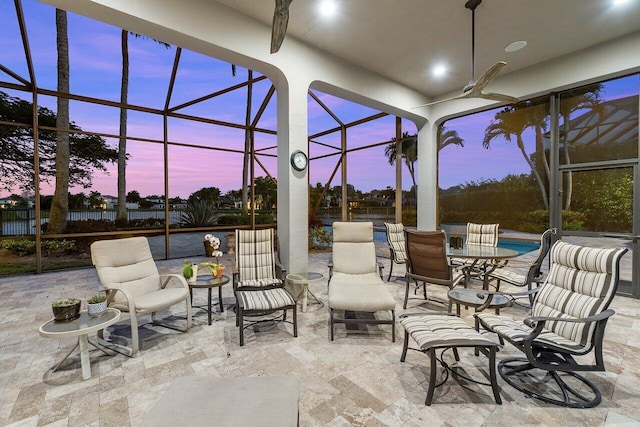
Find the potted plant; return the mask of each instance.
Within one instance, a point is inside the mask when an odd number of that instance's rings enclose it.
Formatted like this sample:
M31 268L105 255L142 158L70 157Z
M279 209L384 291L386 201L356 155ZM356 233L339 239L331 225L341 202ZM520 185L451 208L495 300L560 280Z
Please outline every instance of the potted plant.
M52 302L52 309L55 321L67 321L75 319L80 316L80 310L81 300L74 298L67 298L65 299L57 300Z
M220 278L225 268L225 266L221 264L217 263L210 262L206 262L201 264L203 265L201 266L207 266L210 268L212 275L216 278Z
M222 255L222 253L219 249L221 243L219 238L212 234L205 234L203 242L206 256L211 257L218 257Z
M182 272L183 272L183 276L184 276L188 283L195 283L197 279L198 264L194 263L193 263L188 260L184 260L184 264Z
M93 317L97 317L102 315L107 309L107 299L105 295L93 295L87 302L87 306L88 314Z

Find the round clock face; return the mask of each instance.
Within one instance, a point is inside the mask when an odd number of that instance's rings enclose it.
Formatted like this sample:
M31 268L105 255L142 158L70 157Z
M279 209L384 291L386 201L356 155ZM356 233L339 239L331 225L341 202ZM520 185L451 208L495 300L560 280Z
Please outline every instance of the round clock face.
M303 152L298 150L291 154L291 164L294 169L299 171L303 171L307 166L308 160L306 154Z

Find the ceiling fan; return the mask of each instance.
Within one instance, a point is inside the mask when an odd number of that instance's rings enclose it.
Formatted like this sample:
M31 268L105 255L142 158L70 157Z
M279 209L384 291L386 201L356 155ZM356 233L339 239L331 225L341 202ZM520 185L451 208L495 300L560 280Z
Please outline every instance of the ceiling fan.
M270 51L272 54L278 52L285 38L289 17L289 8L293 0L275 0L275 7L272 25L271 44L271 49Z
M483 89L499 74L503 67L507 65L504 61L497 62L481 75L477 81L475 78L475 9L481 4L482 0L468 0L465 4L465 8L472 10L472 47L471 64L472 76L470 81L464 86L462 94L446 99L425 104L413 108L418 108L458 99L479 98L503 102L514 103L520 100L515 97L498 93L486 92Z

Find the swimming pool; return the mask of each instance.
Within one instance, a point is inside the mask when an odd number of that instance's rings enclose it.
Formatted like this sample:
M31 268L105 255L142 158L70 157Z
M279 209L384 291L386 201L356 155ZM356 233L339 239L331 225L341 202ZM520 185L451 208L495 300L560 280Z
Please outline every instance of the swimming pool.
M535 241L511 239L507 238L499 238L498 243L498 247L514 250L518 252L518 255L522 255L533 251L537 251L541 243ZM386 231L374 228L374 241L379 242L386 242ZM330 234L332 231L332 226L323 226Z

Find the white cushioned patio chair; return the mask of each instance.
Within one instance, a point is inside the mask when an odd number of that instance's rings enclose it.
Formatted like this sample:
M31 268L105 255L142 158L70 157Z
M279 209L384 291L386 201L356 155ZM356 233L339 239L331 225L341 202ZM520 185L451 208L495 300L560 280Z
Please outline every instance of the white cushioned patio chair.
M628 249L622 248L603 249L580 246L558 241L553 246L550 253L551 265L547 278L537 290L531 309L531 316L522 321L488 312L474 313L477 331L480 326L512 344L527 356L504 359L499 363L498 370L504 380L527 396L536 398L548 403L567 407L584 408L597 406L601 400L600 392L594 383L576 372L585 371L604 371L603 340L606 323L615 312L608 308L618 288L620 259ZM588 358L578 361L573 357L590 354L593 350L593 364Z
M394 263L399 264L406 264L407 260L404 230L404 225L401 223L393 224L395 223L384 223L386 230L386 236L390 251L390 269L387 281L390 281L392 274Z
M395 341L395 299L389 292L379 273L373 237L373 222L333 222L333 270L328 292L328 303L330 314L330 338L334 340L334 323L357 324L392 324L392 341ZM359 318L347 316L347 312L356 312L375 313L380 311L390 311L391 319L379 319L375 317ZM342 319L335 316L335 310L345 311L345 315Z
M131 332L131 347L112 345L115 349L133 357L137 356L140 350L137 316L151 313L153 322L169 328L187 332L191 325L191 303L188 284L181 274L170 274L160 275L151 253L146 236L119 239L96 241L91 244L91 257L101 283L106 291L108 306L130 314ZM171 324L161 323L156 320L156 312L167 309L182 302L186 303L186 326L181 328ZM179 286L168 286L171 281L177 282ZM103 338L103 331L99 331L99 337Z
M240 347L244 345L244 333L245 329L261 322L279 320L293 325L294 337L297 337L297 317L296 302L290 293L284 287L284 271L276 259L275 230L270 228L258 230L236 230L236 240L235 269L233 277L233 286L236 299L236 324L239 328ZM287 312L290 308L293 312L293 322L287 321ZM281 311L283 312L275 317L270 314ZM245 320L250 321L245 326Z

